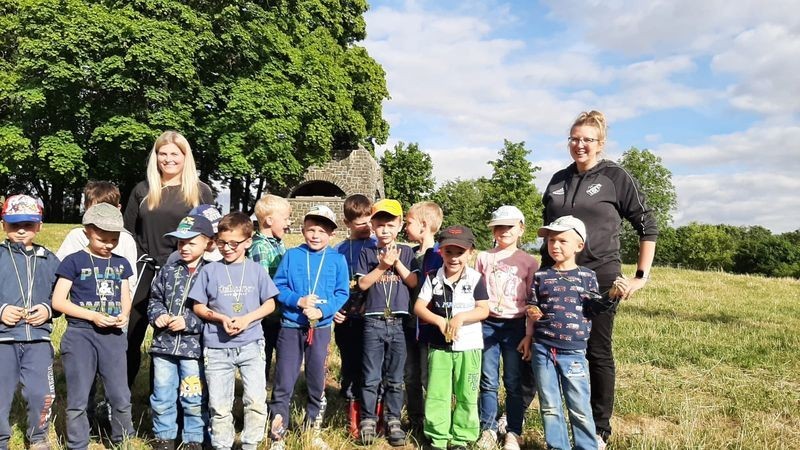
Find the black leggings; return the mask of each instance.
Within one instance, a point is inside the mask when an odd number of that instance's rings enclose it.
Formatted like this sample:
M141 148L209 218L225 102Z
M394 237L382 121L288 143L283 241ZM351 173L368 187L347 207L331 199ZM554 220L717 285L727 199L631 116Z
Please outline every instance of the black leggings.
M140 262L138 268L139 272L139 280L136 291L133 298L128 328L128 345L126 357L127 361L127 375L129 388L133 386L141 364L141 346L143 342L147 331L148 323L147 310L151 289L151 283L155 275L156 270L152 264L148 263ZM152 378L151 376L150 384L152 389Z

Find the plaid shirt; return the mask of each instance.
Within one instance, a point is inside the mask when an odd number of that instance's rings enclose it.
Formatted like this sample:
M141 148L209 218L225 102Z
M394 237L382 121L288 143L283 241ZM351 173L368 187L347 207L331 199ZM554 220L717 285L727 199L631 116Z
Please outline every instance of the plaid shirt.
M251 246L247 251L247 257L258 263L263 267L268 270L270 277L274 277L282 257L286 251L285 245L280 239L270 236L265 236L259 230L253 235L253 242Z

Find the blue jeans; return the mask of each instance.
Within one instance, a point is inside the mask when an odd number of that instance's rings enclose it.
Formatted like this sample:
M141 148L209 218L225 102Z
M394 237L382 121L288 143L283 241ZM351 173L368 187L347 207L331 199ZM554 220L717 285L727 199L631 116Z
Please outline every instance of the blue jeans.
M157 439L176 439L178 430L177 418L178 412L176 403L180 394L180 402L183 412L183 419L182 442L187 443L193 442L201 444L204 440L204 432L208 420L205 402L206 393L204 376L199 360L159 354L153 354L152 361L154 376L153 392L150 397L153 425L153 433Z
M267 420L265 365L266 358L263 339L237 348L204 348L205 370L209 394L209 406L211 433L211 444L216 449L230 449L234 442L235 433L232 412L235 383L235 371L239 370L243 388L242 398L244 409L244 425L240 438L243 450L255 450L264 437Z
M585 355L585 350L562 350L538 343L533 344L532 365L537 382L540 399L540 411L544 427L545 441L549 449L598 449L590 401L590 390L588 366ZM570 445L566 421L563 413L562 392L568 410L571 429L575 443L574 447Z
M362 419L369 419L376 420L377 398L381 382L385 382L384 399L384 416L386 421L400 418L403 404L403 382L404 368L406 356L405 337L402 318L394 318L386 319L366 316L364 326L363 366L364 374L364 383L362 391Z
M53 348L48 340L34 342L0 342L0 393L0 449L7 450L12 432L9 417L15 392L20 384L22 385L21 393L26 402L28 427L25 432L31 444L46 441L51 419L51 407L55 397L53 377Z
M481 429L497 430L497 423L498 397L501 356L503 361L503 382L506 390L505 407L508 423L507 429L521 436L525 407L522 397L521 370L522 363L521 354L517 351L517 347L525 335L525 318L508 320L486 320L482 323L484 344L482 358L479 403L479 410Z

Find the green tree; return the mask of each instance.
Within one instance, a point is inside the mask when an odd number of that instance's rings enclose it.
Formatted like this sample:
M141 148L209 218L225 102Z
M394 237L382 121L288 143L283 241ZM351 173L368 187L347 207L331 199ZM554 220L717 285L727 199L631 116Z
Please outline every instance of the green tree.
M419 149L418 143L410 143L406 146L403 142L398 142L392 150L386 150L381 157L379 163L383 171L386 197L399 200L405 210L415 203L428 198L433 191L435 186L432 173L433 165L430 155Z
M442 228L453 225L460 225L469 227L476 236L476 248L481 249L487 249L492 247L492 236L486 225L489 219L485 205L489 192L489 182L484 177L476 180L463 180L457 179L445 182L431 196L431 200L437 203L442 208L444 216Z
M357 43L365 37L366 0L305 0L186 2L175 0L8 0L0 6L0 183L33 191L45 200L50 220L59 220L61 212L76 213L75 194L88 178L112 179L126 192L144 176L146 156L156 136L166 128L178 129L191 141L203 180L215 178L232 185L232 206L247 209L252 201L251 189L280 190L310 164L324 162L336 150L385 141L389 128L382 116L381 101L388 97L384 71ZM67 167L65 159L77 157L74 168Z
M676 229L676 238L680 245L677 256L677 263L685 267L701 270L708 270L712 269L728 271L733 267L733 259L736 249L734 240L721 226L695 223L694 222Z
M489 217L492 211L503 205L514 205L522 211L526 219L526 230L521 242L532 242L536 240L538 228L541 224L542 210L541 195L534 183L535 175L541 168L534 165L526 158L531 154L531 150L526 149L524 142L515 143L504 139L504 147L498 153L499 158L489 162L493 169L493 173L488 180L487 193L485 204L486 210L483 217Z
M672 173L663 164L661 158L647 149L641 150L633 146L623 154L618 163L637 180L646 197L647 205L653 209L659 229L666 229L672 222L672 212L677 206L677 196L672 180ZM639 243L639 237L629 223L625 220L621 234L621 255L624 263L635 263L638 257Z

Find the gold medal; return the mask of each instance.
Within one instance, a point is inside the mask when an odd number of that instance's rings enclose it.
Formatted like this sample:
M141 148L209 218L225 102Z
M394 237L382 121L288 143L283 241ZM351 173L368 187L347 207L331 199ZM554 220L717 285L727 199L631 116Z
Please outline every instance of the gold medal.
M449 323L446 325L444 337L446 343L452 343L453 339L453 331Z
M236 313L238 313L242 311L243 307L242 303L234 303L232 306L233 311Z
M385 318L389 318L392 316L392 312L390 308L388 307L387 306L384 310L384 316Z
M349 284L349 287L351 291L352 291L356 290L357 284L356 280L354 279L352 279Z

